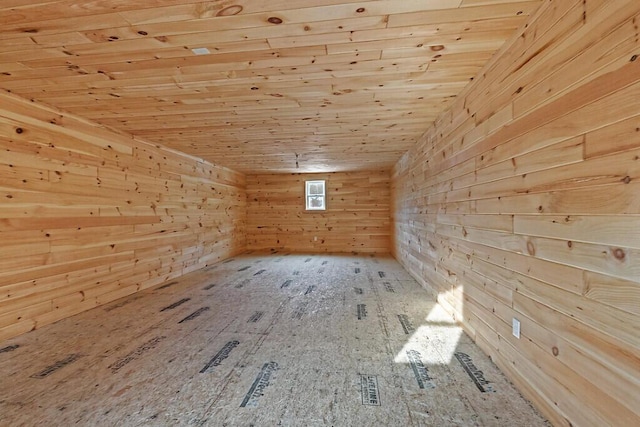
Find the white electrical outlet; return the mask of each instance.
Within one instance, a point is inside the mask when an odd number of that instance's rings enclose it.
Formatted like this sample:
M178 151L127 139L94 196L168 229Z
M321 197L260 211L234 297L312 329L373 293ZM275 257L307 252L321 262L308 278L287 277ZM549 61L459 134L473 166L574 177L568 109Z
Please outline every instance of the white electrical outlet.
M514 318L512 320L512 335L519 339L520 337L520 322L518 319Z

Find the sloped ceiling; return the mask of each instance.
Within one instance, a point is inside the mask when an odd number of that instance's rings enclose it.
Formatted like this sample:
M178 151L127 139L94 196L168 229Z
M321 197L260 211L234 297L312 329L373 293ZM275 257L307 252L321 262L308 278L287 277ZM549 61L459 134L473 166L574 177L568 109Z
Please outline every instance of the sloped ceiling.
M358 170L391 167L452 101L502 44L523 24L542 1L474 0L378 0L374 1L302 0L231 0L200 2L177 0L1 0L0 5L0 88L138 136L243 172L302 172Z

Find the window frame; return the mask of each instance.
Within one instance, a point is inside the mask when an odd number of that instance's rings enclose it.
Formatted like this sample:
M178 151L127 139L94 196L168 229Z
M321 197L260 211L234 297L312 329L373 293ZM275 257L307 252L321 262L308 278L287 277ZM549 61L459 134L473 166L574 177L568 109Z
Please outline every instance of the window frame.
M305 211L325 211L327 206L326 193L326 180L305 180ZM314 194L310 194L310 186L315 185L322 183L322 193ZM310 200L314 197L320 197L322 200L322 207L314 207L310 205Z

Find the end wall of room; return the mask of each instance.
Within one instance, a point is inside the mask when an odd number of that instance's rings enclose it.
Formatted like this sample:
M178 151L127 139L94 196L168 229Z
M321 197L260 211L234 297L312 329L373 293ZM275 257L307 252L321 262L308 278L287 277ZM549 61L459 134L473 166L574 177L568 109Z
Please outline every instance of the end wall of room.
M3 92L0 100L0 341L161 283L242 252L245 248L246 195L243 175L184 154L140 141L90 122Z
M389 253L390 249L390 173L386 171L365 171L361 172L298 174L277 174L247 175L247 246L248 250L271 251L308 252L312 253L329 252ZM305 211L305 180L326 180L327 209L323 211Z
M482 348L556 426L640 425L640 210L640 1L545 1L535 16L489 63L460 96L452 109L443 114L393 170L392 203L394 254L407 270L428 288ZM514 317L522 323L520 340L511 334Z

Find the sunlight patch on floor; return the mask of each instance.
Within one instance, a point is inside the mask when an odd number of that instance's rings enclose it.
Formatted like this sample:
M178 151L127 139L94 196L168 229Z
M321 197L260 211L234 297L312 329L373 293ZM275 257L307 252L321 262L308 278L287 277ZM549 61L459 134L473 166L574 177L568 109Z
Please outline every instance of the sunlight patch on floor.
M425 320L425 323L416 328L416 330L411 336L401 350L395 357L394 362L405 364L410 363L408 355L412 350L420 352L424 363L430 365L448 365L454 357L461 336L463 332L462 328L453 321L451 315L444 310L440 305L435 304Z

